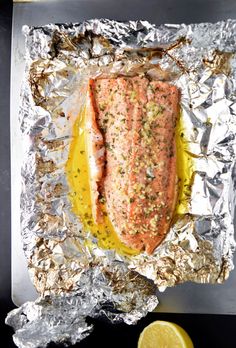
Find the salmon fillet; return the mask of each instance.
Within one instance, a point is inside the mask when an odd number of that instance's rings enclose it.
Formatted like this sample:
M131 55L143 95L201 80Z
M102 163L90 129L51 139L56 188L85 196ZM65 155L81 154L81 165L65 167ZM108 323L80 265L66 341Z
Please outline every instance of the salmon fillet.
M148 253L152 253L165 237L169 229L174 212L177 194L175 128L179 110L179 92L176 87L166 82L156 81L151 81L142 76L90 80L89 84L88 101L89 106L87 116L91 137L90 142L95 141L90 146L90 155L97 168L96 175L90 177L92 195L93 215L96 222L102 222L101 204L105 204L107 212L116 232L125 244L139 250L144 250Z

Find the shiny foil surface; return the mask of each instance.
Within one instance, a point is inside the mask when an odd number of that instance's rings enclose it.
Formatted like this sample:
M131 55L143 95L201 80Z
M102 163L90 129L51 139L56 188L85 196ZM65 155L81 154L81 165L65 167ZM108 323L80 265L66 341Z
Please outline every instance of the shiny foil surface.
M21 95L20 120L24 143L24 156L22 170L21 227L24 249L31 278L40 296L35 302L29 302L9 313L6 322L15 328L14 342L21 348L45 347L50 341L73 344L88 336L93 326L86 324L86 317L106 316L113 322L123 321L132 325L158 305L158 289L162 291L167 287L188 281L203 283L223 283L233 268L233 254L235 247L233 219L235 202L236 104L236 21L230 20L214 24L206 23L189 25L171 24L156 26L144 21L117 22L105 19L95 19L76 24L49 25L35 28L24 26L23 31L26 37L26 68ZM174 222L166 238L156 249L152 255L141 253L131 256L123 255L116 251L99 247L97 239L83 228L78 216L73 211L70 198L71 190L65 171L72 135L72 129L80 108L85 104L87 82L90 77L128 75L144 73L153 78L166 80L178 86L181 92L181 146L189 161L182 170L189 170L186 181L182 185Z

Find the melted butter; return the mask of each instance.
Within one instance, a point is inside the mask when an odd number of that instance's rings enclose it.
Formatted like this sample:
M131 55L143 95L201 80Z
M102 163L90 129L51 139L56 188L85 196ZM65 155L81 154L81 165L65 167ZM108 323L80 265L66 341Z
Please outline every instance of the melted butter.
M189 149L188 143L185 136L186 131L184 125L183 119L181 114L181 112L176 126L176 139L177 161L177 165L178 187L178 200L176 205L175 214L178 215L187 214L189 211L189 202L191 194L191 189L193 177L194 168L193 164L193 160L188 151Z
M73 135L68 158L66 166L66 170L68 182L71 189L70 198L72 205L73 212L78 216L83 225L85 231L89 231L97 238L99 247L106 249L114 249L120 254L128 256L138 254L137 250L132 249L123 244L119 239L109 219L104 205L104 222L101 224L96 224L93 219L92 214L90 189L89 178L89 170L86 145L86 140L85 121L86 113L84 108L79 115L73 127Z

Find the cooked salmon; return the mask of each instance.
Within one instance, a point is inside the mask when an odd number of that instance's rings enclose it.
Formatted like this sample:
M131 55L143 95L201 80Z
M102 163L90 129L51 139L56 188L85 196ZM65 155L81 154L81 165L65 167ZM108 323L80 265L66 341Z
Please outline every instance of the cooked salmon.
M96 116L97 117L98 110L96 106L95 100L93 97L92 88L93 84L91 80L90 82L91 88L90 86L88 90L87 105L86 104L87 114L85 126L87 132L86 137L87 142L86 147L87 147L90 177L90 185L92 208L92 214L94 219L96 223L100 223L103 221L102 216L103 218L101 207L99 203L99 193L101 190L100 186L101 184L104 172L105 156L105 149L103 136L98 128Z
M176 162L175 128L179 110L179 92L177 87L166 82L158 81L151 81L144 76L107 78L91 80L89 84L87 117L90 136L89 155L92 175L90 179L93 210L93 217L96 222L102 222L102 204L106 204L106 210L119 237L128 246L151 253L162 241L168 232L174 213L177 195Z

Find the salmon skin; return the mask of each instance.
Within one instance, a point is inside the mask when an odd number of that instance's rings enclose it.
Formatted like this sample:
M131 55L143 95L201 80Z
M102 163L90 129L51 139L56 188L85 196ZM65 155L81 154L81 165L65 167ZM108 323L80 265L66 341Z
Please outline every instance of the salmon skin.
M105 204L107 213L120 239L128 246L139 250L143 250L150 254L162 241L168 232L174 213L177 195L177 187L175 129L177 119L179 112L179 90L174 86L166 82L150 80L143 76L130 77L104 78L89 81L87 119L88 131L91 135L89 141L89 157L93 167L90 175L93 217L96 222L102 222L102 205Z

